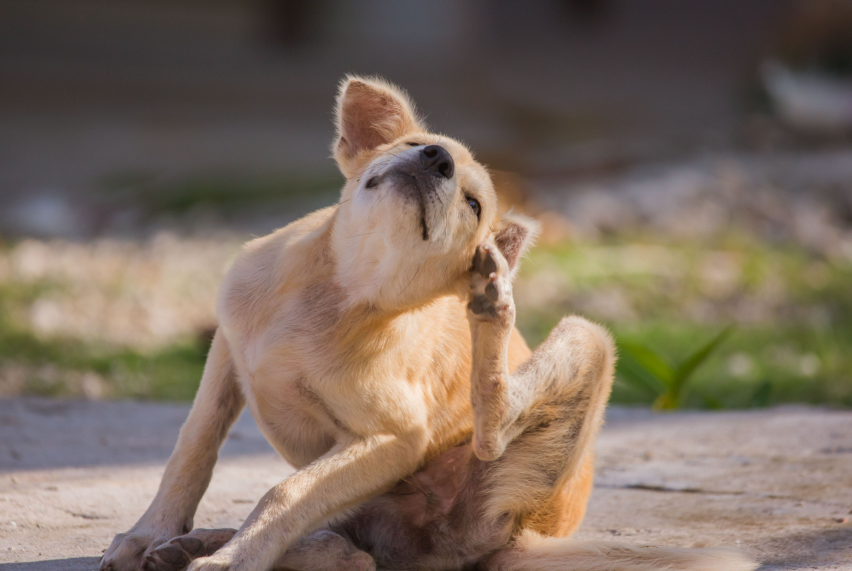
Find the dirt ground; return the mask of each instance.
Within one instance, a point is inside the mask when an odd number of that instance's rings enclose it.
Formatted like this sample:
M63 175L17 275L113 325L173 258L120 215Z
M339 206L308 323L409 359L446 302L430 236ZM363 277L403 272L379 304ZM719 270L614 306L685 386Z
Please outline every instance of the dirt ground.
M654 414L648 411L614 408L598 443L598 475L588 514L579 536L635 543L692 546L733 546L750 552L766 563L764 569L852 569L852 522L848 521L852 500L852 412L809 408L786 408L743 412ZM188 407L181 405L116 402L63 401L25 398L0 400L0 567L5 571L72 571L96 568L97 560L116 532L126 530L144 510L152 497ZM249 415L244 415L234 428L195 521L201 527L238 526L265 490L293 471L271 451Z

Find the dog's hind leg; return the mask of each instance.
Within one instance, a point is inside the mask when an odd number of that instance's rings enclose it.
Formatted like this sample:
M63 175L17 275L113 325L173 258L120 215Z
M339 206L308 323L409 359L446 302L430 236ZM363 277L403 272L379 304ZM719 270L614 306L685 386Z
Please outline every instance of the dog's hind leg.
M613 341L604 329L579 317L564 318L532 355L510 375L508 368L508 346L514 323L514 311L508 265L500 251L484 244L478 250L472 266L472 291L468 311L473 347L471 397L474 413L473 451L479 459L487 461L487 510L492 518L511 512L542 533L563 535L571 532L582 519L592 482L594 438L600 426L612 383L615 359Z
M507 445L528 428L542 422L549 423L566 415L588 429L577 435L584 438L575 444L580 451L571 469L576 470L599 427L611 387L614 364L614 347L610 336L603 328L576 316L563 319L531 357L510 375L508 365L508 345L514 327L515 309L512 295L509 266L499 249L487 244L478 248L472 267L471 293L468 311L472 340L471 400L474 413L474 452L481 460L493 460L501 456Z
M295 571L375 571L376 565L372 557L367 553L360 550L348 539L329 530L320 530L303 538L288 549L286 553L276 562L274 569L291 569Z
M497 518L504 514L512 514L520 527L532 529L546 535L568 535L582 522L592 485L594 439L601 425L613 378L614 366L614 347L605 329L578 317L569 317L562 320L526 362L506 379L508 397L506 407L489 411L500 419L497 429L490 437L504 451L496 461L488 462L482 488L488 491L484 500L485 517Z
M273 569L285 569L295 571L375 571L375 563L370 555L358 549L347 538L328 530L319 530L303 538L290 547L287 551L275 564ZM196 529L188 534L177 537L159 547L147 556L144 571L182 571L196 558L213 554L236 534L236 529Z
M591 489L593 470L593 447L613 381L615 353L612 340L604 329L579 317L564 318L537 349L512 375L508 373L506 348L514 319L514 309L499 252L490 249L478 252L473 265L473 295L468 308L473 342L472 395L475 417L474 452L483 462L484 472L476 487L484 492L477 513L483 521L496 521L507 515L513 523L515 538L480 561L478 567L486 571L562 571L569 568L593 571L752 571L758 565L743 554L724 550L698 550L640 547L603 542L583 542L566 538L581 522Z

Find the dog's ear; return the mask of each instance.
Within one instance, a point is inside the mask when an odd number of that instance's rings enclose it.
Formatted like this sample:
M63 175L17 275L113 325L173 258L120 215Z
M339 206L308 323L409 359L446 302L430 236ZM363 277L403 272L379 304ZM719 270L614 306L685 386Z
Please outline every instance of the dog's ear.
M341 83L336 105L336 118L337 136L333 146L333 153L341 171L347 178L351 178L357 171L366 155L380 145L388 143L408 134L425 130L415 113L414 106L406 94L398 88L380 79L348 76Z
M520 259L533 244L540 231L540 224L533 219L513 212L509 212L501 217L497 224L493 239L495 244L507 261L513 277L517 271Z

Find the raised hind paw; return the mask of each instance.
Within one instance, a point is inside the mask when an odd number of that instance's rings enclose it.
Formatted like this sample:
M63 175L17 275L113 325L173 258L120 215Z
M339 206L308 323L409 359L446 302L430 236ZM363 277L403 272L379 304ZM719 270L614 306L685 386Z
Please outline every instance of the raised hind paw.
M471 275L470 290L470 300L467 306L469 314L480 320L492 321L504 318L513 317L514 307L510 270L507 262L497 247L492 243L485 243L477 247L470 270Z
M156 548L147 555L143 568L146 571L181 571L187 568L194 559L211 555L228 542L237 532L233 529L196 529L189 533L172 539Z

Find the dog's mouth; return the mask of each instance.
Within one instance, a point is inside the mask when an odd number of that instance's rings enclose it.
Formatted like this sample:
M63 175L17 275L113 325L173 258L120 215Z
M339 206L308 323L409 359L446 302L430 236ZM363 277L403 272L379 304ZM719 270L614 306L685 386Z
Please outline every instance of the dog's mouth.
M428 242L430 235L430 230L427 221L427 202L431 202L434 198L436 192L434 180L430 180L432 177L417 176L402 169L396 169L386 174L395 179L396 184L395 187L405 198L413 201L417 204L419 212L419 221L422 239Z
M422 239L427 242L429 238L429 231L428 226L426 222L425 213L423 208L421 205L421 212L420 221L422 232Z

